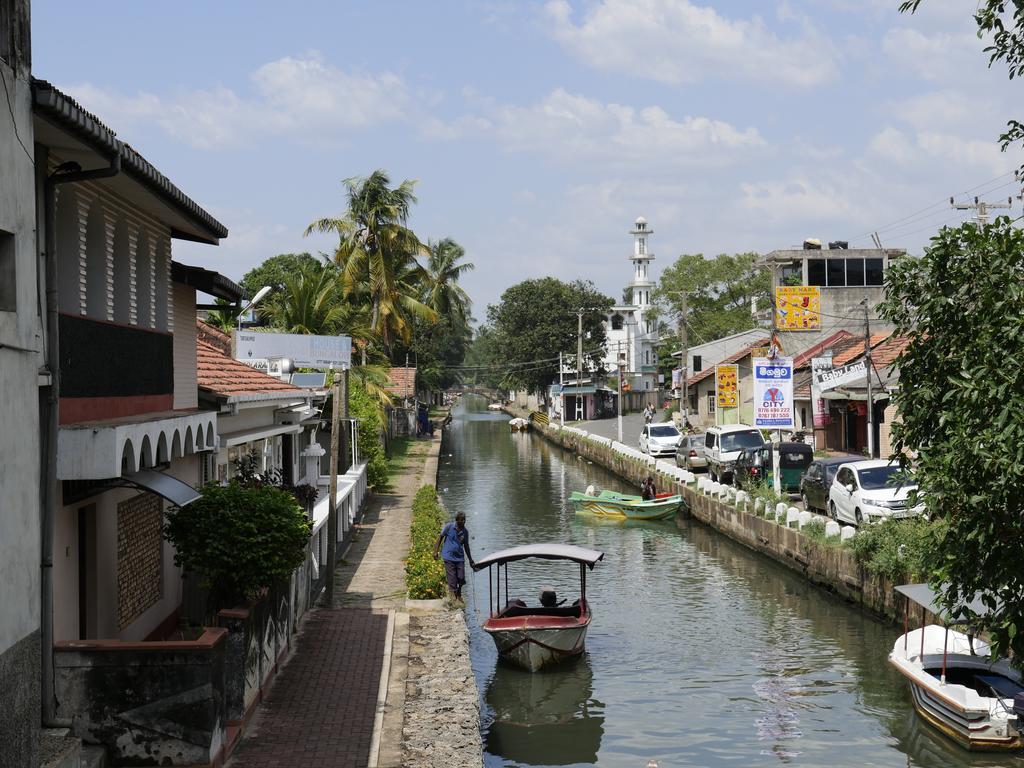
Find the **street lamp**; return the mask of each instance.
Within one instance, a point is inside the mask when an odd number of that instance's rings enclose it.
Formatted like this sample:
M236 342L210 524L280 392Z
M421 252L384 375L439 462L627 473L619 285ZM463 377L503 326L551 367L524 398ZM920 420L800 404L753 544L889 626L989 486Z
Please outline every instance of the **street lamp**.
M246 306L239 312L237 320L237 327L239 332L241 329L241 321L242 315L249 311L272 290L271 286L263 286Z

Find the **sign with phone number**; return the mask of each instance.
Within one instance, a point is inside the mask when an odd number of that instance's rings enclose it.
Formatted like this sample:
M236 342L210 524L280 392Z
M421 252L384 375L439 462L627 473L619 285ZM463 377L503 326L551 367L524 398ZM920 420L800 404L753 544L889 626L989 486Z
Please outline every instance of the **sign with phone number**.
M754 376L753 423L755 427L779 429L793 429L795 425L793 411L793 384L792 377L793 363L792 358L754 358L753 363Z

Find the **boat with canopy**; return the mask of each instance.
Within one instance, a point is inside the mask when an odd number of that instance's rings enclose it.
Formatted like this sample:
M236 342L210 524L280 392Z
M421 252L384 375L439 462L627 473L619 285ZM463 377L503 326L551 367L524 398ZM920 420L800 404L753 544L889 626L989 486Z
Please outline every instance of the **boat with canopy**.
M592 612L586 596L587 571L605 556L602 552L568 544L545 543L519 546L499 551L476 561L475 570L488 569L488 617L482 624L482 629L492 637L500 657L532 672L582 654L584 650L586 634L592 619ZM553 589L541 592L541 605L531 606L521 599L509 599L509 564L523 559L535 559L573 562L579 564L580 596L570 605L564 605L565 600L558 601ZM502 574L504 570L504 600L502 600Z
M949 624L958 622L947 617L940 606L938 596L927 584L909 584L894 588L906 599L904 634L896 641L888 660L910 683L914 707L924 720L961 745L972 750L1018 750L1024 747L1024 686L1021 675L1006 659L991 660L989 646L972 635L949 628ZM984 615L990 611L978 597L965 607L973 615ZM920 608L920 626L914 630L908 629L912 602ZM942 624L924 624L927 612L933 614Z

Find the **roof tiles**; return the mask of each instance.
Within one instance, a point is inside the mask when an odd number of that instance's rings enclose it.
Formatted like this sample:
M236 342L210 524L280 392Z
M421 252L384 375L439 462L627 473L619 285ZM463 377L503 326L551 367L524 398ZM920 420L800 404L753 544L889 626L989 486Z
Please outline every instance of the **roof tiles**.
M199 388L223 397L243 395L280 393L286 398L290 392L296 394L304 391L290 384L256 370L228 356L214 346L201 340L197 340L197 381Z

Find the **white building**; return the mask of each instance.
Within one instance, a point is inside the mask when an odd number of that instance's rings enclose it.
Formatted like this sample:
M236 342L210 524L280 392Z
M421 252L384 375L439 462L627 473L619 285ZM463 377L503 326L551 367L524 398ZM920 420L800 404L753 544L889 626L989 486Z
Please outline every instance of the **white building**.
M656 283L651 279L650 266L654 256L650 248L650 241L653 231L643 217L638 217L630 233L634 237L633 252L629 258L632 264L632 278L626 289L631 303L613 306L606 316L607 347L603 366L614 373L622 354L625 362L624 380L633 392L656 391L661 386L657 370L657 356L658 322L651 317L651 298Z

